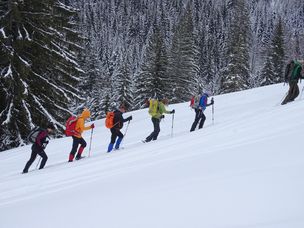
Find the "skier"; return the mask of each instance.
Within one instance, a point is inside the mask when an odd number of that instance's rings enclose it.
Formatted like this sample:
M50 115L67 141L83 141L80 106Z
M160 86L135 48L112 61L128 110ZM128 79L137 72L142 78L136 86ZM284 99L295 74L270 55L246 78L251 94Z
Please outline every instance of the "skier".
M164 113L169 114L174 114L175 112L175 110L169 111L166 110L165 105L168 105L168 101L167 99L160 96L159 95L158 99L150 99L149 112L149 114L153 117L151 118L153 125L154 129L153 132L142 142L149 142L152 140L157 140L160 130L160 122L163 117L164 119Z
M289 88L288 93L286 97L281 104L283 105L294 100L299 94L299 88L297 84L299 79L302 78L301 73L302 68L301 64L297 61L296 60L292 60L287 64L285 72L285 80L286 84L288 81L289 85Z
M48 135L52 133L55 129L55 128L52 124L48 124L47 128L45 129L41 129L36 138L31 148L32 150L31 156L24 168L22 173L28 173L28 170L38 155L42 157L42 161L41 161L39 169L43 169L45 165L48 158L44 150L46 147L48 143L49 136Z
M206 108L206 107L214 104L214 101L212 97L211 102L212 103L207 104L208 98L209 97L211 93L210 92L207 92L203 93L199 100L197 104L194 102L195 98L192 98L192 100L190 106L195 110L196 116L195 114L195 119L190 130L190 132L194 131L199 121L200 121L199 125L199 129L203 128L204 123L206 119L206 116L204 115L204 111Z
M132 116L127 117L129 118L124 119L122 115L122 114L126 112L126 108L124 104L120 105L119 109L115 110L114 113L113 127L110 129L111 133L111 140L109 146L108 144L108 149L107 151L108 153L112 151L115 144L115 148L115 149L119 149L119 148L124 136L120 130L122 129L124 121L125 122L130 121L132 120ZM116 139L118 137L117 141ZM116 140L116 144L115 143L115 142Z
M73 162L77 149L79 150L78 151L75 159L78 160L83 158L82 153L87 144L85 140L83 139L82 135L83 131L92 129L95 127L94 123L89 126L85 127L85 125L84 124L86 119L90 117L90 112L88 109L84 109L82 113L77 120L75 128L75 132L77 132L72 136L73 140L72 149L69 155L69 159L68 162ZM79 144L81 145L78 149Z

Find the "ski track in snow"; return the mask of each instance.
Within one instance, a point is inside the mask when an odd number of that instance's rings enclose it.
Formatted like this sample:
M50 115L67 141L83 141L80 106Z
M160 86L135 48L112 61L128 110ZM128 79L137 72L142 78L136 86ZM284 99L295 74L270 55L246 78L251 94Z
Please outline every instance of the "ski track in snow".
M286 88L279 84L215 97L215 121L212 125L211 106L205 112L207 119L203 129L189 132L195 113L188 107L188 103L170 105L167 110L176 109L173 138L171 135L171 115L166 115L165 120L161 122L161 132L157 141L146 143L140 141L152 132L152 124L146 109L124 114L125 118L132 114L134 119L130 122L127 134L122 143L123 149L105 153L110 139L110 131L104 127L104 120L96 121L92 144L91 156L72 163L67 162L72 142L72 138L55 139L50 142L46 150L49 159L44 170L35 170L38 159L33 163L28 174L20 174L30 155L30 145L0 153L0 228L40 228L43 222L45 228L71 227L76 228L115 227L182 228L186 227L197 228L205 227L226 228L304 228L304 222L304 173L303 136L304 116L303 101L299 99L292 103L282 106L277 104L286 92ZM88 156L90 132L86 132L84 136L88 144L84 154ZM125 132L126 124L121 132ZM81 215L77 217L79 210Z

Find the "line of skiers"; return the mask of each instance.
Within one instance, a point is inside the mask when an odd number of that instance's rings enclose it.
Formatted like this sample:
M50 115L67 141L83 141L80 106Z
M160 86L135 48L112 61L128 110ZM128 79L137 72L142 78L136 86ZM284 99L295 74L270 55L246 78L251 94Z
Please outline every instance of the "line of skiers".
M70 151L68 162L73 162L75 156L76 154L76 161L83 158L82 154L87 144L82 135L83 131L87 130L94 129L94 123L89 126L85 126L85 120L90 117L90 112L88 109L84 109L82 113L79 117L70 117L66 126L66 136L72 136L73 141L71 153ZM56 128L50 123L45 130L38 128L30 134L31 138L29 141L33 142L31 155L23 170L23 173L27 173L30 167L38 155L42 158L39 169L45 168L44 167L48 158L44 150L48 143L49 136ZM117 110L108 113L106 119L106 127L110 129L111 133L111 139L107 149L108 153L115 149L119 149L121 143L124 137L121 131L123 127L123 123L128 122L132 120L132 115L125 119L124 120L123 115L127 110L123 103ZM149 142L153 140L157 140L160 130L160 122L165 117L164 114L174 114L176 110L167 111L165 107L169 104L166 98L160 96L156 98L147 100L147 104L153 125L153 131L143 142ZM292 60L286 65L285 76L285 82L289 84L289 89L285 98L281 104L283 105L294 100L299 94L299 88L297 84L300 79L304 79L303 69L300 62L296 60ZM190 107L194 109L195 113L194 121L191 127L190 132L194 131L199 123L199 129L203 128L204 123L206 119L204 112L207 107L214 104L213 97L208 105L208 97L212 94L209 92L205 92L198 96L193 96L190 103Z
M67 122L66 127L66 136L72 136L73 141L71 153L70 151L68 162L73 162L74 158L78 160L83 158L82 154L87 144L82 135L83 131L94 129L94 123L89 126L85 126L85 120L90 117L90 111L85 108L79 117L70 117ZM27 173L30 167L38 155L42 157L39 169L43 169L48 158L44 150L48 144L49 134L53 133L55 129L54 125L49 124L46 129L37 129L29 134L33 139L28 141L33 142L31 156L29 160L26 164L23 170L23 173ZM107 113L106 122L106 127L110 129L111 135L111 139L107 149L108 153L115 149L119 149L119 148L124 136L121 131L124 123L132 120L132 115L125 119L124 120L123 115L127 110L124 104L121 104L117 110ZM143 142L146 143L157 139L160 132L160 121L164 118L164 114L174 114L176 110L167 111L166 107L168 104L168 99L160 96L156 98L147 100L147 104L153 125L153 130L151 134L147 136ZM190 103L190 107L195 110L195 118L190 131L194 131L200 120L199 129L202 128L206 119L204 112L207 106L214 104L213 98L208 105L207 100L210 95L210 92L206 92L201 95L193 98Z

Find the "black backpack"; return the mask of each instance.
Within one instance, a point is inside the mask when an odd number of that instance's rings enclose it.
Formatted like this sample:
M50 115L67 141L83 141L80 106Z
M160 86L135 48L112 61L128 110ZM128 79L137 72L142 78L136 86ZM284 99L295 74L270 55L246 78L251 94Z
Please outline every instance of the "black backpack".
M38 135L43 129L40 128L40 127L36 127L32 129L29 134L27 138L27 141L31 143L35 143L36 139Z

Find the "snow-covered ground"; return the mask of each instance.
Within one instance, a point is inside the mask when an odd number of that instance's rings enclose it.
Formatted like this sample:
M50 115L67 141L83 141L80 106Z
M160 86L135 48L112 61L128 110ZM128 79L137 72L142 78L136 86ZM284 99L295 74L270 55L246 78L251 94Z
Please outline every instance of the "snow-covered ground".
M110 131L104 127L104 120L96 121L92 143L91 157L71 163L67 163L72 141L68 138L51 140L46 150L49 159L44 170L35 170L38 159L34 162L29 173L24 175L20 174L30 155L30 146L20 148L0 153L0 228L101 228L270 228L304 228L304 100L298 100L284 106L278 105L288 88L279 84L215 97L215 113L213 125L211 107L206 110L207 120L203 129L190 133L189 130L195 115L186 103L171 105L167 109L175 109L174 136L170 136L172 115L167 115L161 126L159 140L145 144L140 142L152 131L152 125L147 109L124 114L125 118L133 114L123 145L124 149L107 154L106 149L110 139ZM84 136L89 145L90 137L90 130ZM88 156L88 146L85 152Z

